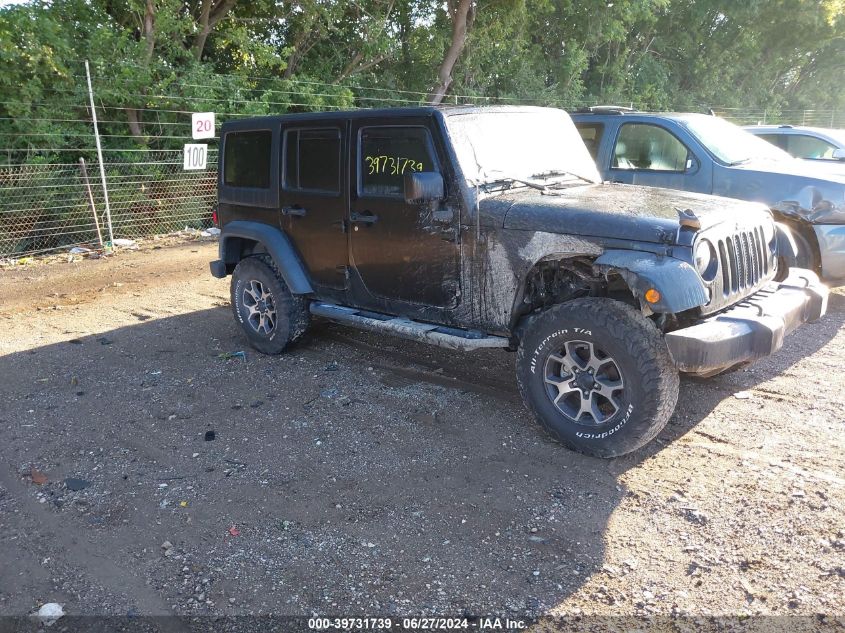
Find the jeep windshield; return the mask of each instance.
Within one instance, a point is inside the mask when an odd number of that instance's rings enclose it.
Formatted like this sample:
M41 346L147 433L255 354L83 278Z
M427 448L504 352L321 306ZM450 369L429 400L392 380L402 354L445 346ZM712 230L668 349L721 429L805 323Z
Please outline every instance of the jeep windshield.
M729 165L737 165L756 160L793 161L793 157L776 146L717 116L699 115L683 119L681 122L699 142L706 147L708 151L720 161Z
M601 179L594 162L569 116L561 110L537 108L517 111L503 110L450 115L445 119L459 163L468 183L475 186L504 182L510 186L523 185L542 189L567 184L600 183Z

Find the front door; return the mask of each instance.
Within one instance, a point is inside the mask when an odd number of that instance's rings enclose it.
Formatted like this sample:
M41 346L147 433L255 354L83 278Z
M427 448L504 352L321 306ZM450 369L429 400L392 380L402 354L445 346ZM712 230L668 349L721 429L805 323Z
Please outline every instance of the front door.
M378 298L446 308L457 305L459 290L459 247L458 242L459 210L446 202L410 204L404 199L404 174L411 172L444 172L426 119L403 121L403 125L383 125L365 119L355 121L352 132L354 140L350 216L350 260L361 279L365 292Z
M341 169L343 153L346 147L346 122L339 121L286 127L282 131L282 184L280 193L281 225L293 241L314 283L328 288L343 289L347 286L348 247L344 221L346 213L347 191L346 173Z
M634 122L622 124L611 152L611 161L608 180L616 182L674 189L705 193L710 193L712 186L709 170L703 167L693 153L673 133L658 125Z

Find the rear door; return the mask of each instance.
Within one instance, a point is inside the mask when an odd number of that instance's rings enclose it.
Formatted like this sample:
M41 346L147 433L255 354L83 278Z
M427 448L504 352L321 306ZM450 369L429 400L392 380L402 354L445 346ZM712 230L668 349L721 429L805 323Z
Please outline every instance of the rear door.
M354 123L351 137L355 139L352 151L353 169L350 209L350 259L363 284L365 292L379 298L445 308L452 307L458 303L459 273L459 247L458 240L459 210L442 203L410 204L404 200L404 174L413 171L443 173L444 161L436 148L429 118L402 119L402 125L384 125L384 119L357 119Z
M315 284L334 289L345 289L347 285L348 250L345 220L348 192L347 171L342 168L347 139L347 122L340 120L334 122L321 120L318 124L312 123L285 126L282 130L282 172L280 198L280 220L282 227L292 239Z

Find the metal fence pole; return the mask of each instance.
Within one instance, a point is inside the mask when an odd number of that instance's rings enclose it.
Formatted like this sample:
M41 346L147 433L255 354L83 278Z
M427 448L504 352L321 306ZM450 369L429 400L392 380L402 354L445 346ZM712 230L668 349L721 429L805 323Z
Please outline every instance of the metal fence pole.
M84 158L80 157L79 159L81 174L87 193L90 207L93 217L98 237L100 247L104 249L103 239L97 215L93 195L90 184L87 170Z
M92 117L99 163L100 167L100 172L103 189L108 231L109 235L109 249L113 251L114 245L114 239L109 199L101 145L98 129L98 125L96 111L94 103L91 78L88 60L85 60L85 65L87 81Z

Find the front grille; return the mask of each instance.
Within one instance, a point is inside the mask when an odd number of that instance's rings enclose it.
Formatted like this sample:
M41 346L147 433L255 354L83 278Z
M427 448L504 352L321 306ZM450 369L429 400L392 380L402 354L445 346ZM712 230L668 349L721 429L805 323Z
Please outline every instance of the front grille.
M758 226L718 236L705 235L715 246L719 261L719 271L710 287L711 301L701 312L712 313L732 304L754 292L773 277L775 272L775 261L765 240L763 226Z

